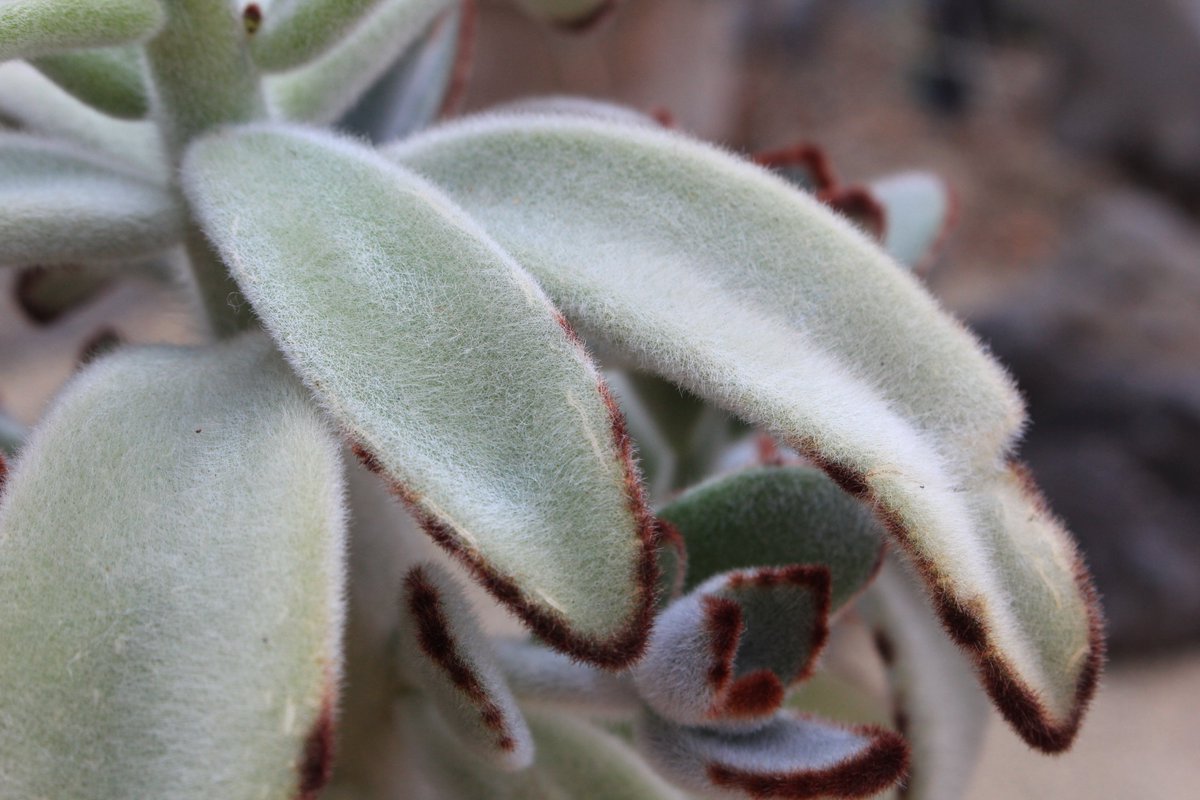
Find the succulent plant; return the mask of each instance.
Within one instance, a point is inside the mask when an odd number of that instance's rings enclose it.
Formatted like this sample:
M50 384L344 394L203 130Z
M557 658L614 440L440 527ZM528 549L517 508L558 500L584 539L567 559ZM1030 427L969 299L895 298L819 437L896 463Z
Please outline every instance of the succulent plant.
M910 173L863 187L840 187L817 151L799 147L751 160L691 139L632 110L560 97L437 124L461 83L472 10L451 0L286 0L240 6L224 0L9 0L0 11L0 266L27 270L13 283L31 316L47 324L125 276L155 276L194 301L205 339L192 346L119 345L82 367L31 431L0 415L0 798L612 798L869 796L903 783L911 798L959 796L984 719L974 675L1008 722L1033 746L1055 753L1071 745L1098 678L1104 642L1093 590L1075 548L1012 456L1025 414L1009 378L962 326L942 311L911 272L935 247L953 204L937 179ZM871 631L893 685L894 725L826 721L812 713L842 689L808 693L834 619ZM606 0L522 0L527 10L570 28L608 13ZM504 637L477 619L483 595L521 621L530 634Z

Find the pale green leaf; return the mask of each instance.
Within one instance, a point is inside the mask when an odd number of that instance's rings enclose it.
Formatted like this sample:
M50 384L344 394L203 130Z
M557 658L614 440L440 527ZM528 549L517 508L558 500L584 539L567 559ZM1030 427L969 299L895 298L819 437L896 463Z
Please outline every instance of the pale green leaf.
M427 126L454 104L466 78L458 66L465 55L459 49L464 45L471 47L466 40L475 22L464 5L444 13L431 24L419 41L414 44L364 92L338 122L339 127L379 143L401 138Z
M453 3L449 0L383 0L360 25L349 31L345 39L311 63L286 73L270 77L267 82L268 97L281 116L298 121L330 123L346 112L421 36L437 16Z
M875 640L888 671L898 725L910 746L912 762L904 796L910 800L958 800L966 795L982 745L988 721L988 702L975 684L965 659L946 641L933 612L913 581L894 559L887 560L879 576L856 606L874 631Z
M164 16L159 0L5 0L0 6L0 60L34 57L84 48L123 44L148 39L162 24Z
M502 674L499 659L474 618L464 597L447 572L432 563L422 563L408 571L402 591L397 653L400 672L414 681L434 705L460 746L504 771L515 771L527 767L533 760L533 746L527 724Z
M830 605L829 571L824 567L798 566L735 571L713 577L690 594L670 604L657 619L645 657L634 666L632 676L643 700L660 715L682 725L757 725L780 709L787 687L807 678L827 640Z
M915 269L920 268L932 258L938 245L944 237L953 209L952 197L946 184L935 175L921 172L907 172L872 181L869 192L884 209L885 220L883 245L886 251L901 263Z
M28 434L26 427L0 408L0 458L15 456L22 445ZM2 474L4 468L0 467L0 488L2 488L3 479Z
M748 732L680 727L646 712L639 720L636 735L637 747L657 770L681 787L711 797L748 798L849 798L870 797L902 779L908 762L904 741L892 732L872 726L846 727L798 715L780 713L770 723Z
M109 163L74 146L49 141L26 134L0 133L0 265L58 264L109 259L137 258L163 250L180 241L182 223L180 206L167 190L123 167Z
M1027 740L1052 751L1069 746L1096 680L1103 637L1090 609L1090 585L1065 532L1042 513L1032 492L1018 490L1007 464L1025 415L1007 376L960 324L941 311L916 280L840 217L764 170L672 132L586 119L514 115L477 118L425 132L389 150L391 157L438 183L538 280L585 337L630 354L650 370L731 411L810 457L844 488L869 502L919 565L948 627L972 653L995 701Z
M166 184L167 165L159 133L150 122L115 119L75 99L27 63L21 62L0 63L0 118L25 131L67 139L138 169L150 178Z
M41 57L33 61L34 66L70 94L104 113L123 119L140 119L147 114L148 100L140 50L133 47L113 47L62 53Z
M580 30L586 29L608 15L617 5L618 0L516 0L517 4L524 8L531 15L567 29Z
M500 640L496 644L496 655L511 690L523 703L535 708L540 706L603 718L631 718L640 707L640 702L628 678L582 664L565 655L536 644L524 641Z
M252 126L213 136L195 145L183 164L184 186L204 226L252 304L291 362L362 451L365 459L391 482L439 544L455 553L491 591L547 641L586 660L615 666L626 663L641 651L653 601L653 534L630 458L629 444L596 369L536 283L434 186L347 140L280 126Z
M337 446L308 396L263 336L255 335L209 348L129 348L100 360L71 382L24 447L0 502L0 681L0 796L7 798L289 800L315 789L312 778L324 772L340 667L343 539L342 468Z
M867 583L878 566L884 541L884 531L867 507L847 495L822 472L809 466L757 467L712 480L681 495L658 511L658 516L676 526L686 543L688 568L685 586L689 590L719 573L733 569L796 564L826 565L832 580L832 609L838 609Z

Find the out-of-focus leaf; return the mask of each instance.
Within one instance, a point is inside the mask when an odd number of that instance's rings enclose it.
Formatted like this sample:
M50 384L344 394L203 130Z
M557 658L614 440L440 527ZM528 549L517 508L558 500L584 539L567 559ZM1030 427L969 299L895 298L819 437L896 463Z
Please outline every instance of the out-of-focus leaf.
M933 612L909 575L891 558L857 606L874 630L876 644L888 670L895 707L895 723L911 747L912 763L904 797L908 800L958 800L966 795L988 723L988 703L972 679L967 662L943 637Z
M773 171L795 186L814 194L833 190L838 182L828 156L822 148L809 142L801 142L785 147L753 154L754 162Z
M165 282L171 278L168 265L158 260L151 260L125 265L69 265L53 267L30 266L20 273L15 283L15 301L31 322L41 325L48 325L98 298L123 278L133 277Z
M21 130L69 140L140 170L149 178L165 184L167 179L166 161L158 131L150 122L115 119L77 100L25 62L0 63L0 117Z
M329 124L349 110L387 69L416 43L435 18L451 4L450 0L384 0L362 23L349 32L346 38L315 61L290 72L271 77L268 81L268 94L271 102L286 119Z
M899 781L905 773L908 757L904 741L895 733L871 726L844 727L792 714L779 713L769 724L749 732L680 727L648 713L640 718L636 734L638 748L656 769L683 788L713 797L748 798L855 798L872 796Z
M576 662L569 657L533 643L501 640L497 644L497 657L511 689L524 703L532 707L545 706L605 718L631 718L641 705L629 679Z
M527 10L531 15L565 29L581 31L589 29L609 15L618 4L618 0L516 0L517 4Z
M0 409L0 459L6 455L10 457L15 456L28 434L27 428L4 411Z
M886 250L901 263L918 270L936 255L936 249L944 237L953 217L953 199L948 186L937 176L922 172L907 172L873 181L870 186L870 193L884 209L885 222L883 243Z
M104 113L123 119L140 119L146 115L148 108L146 85L139 51L132 47L113 47L63 53L41 57L32 61L36 68L73 96Z
M466 78L459 64L469 64L469 54L460 49L471 47L472 27L475 23L473 7L466 4L446 12L432 22L425 34L388 68L342 117L339 126L350 132L365 136L377 143L402 138L432 123L454 99L458 84Z
M207 348L129 348L102 359L75 378L25 444L0 504L0 686L1 797L107 799L119 797L254 800L288 800L317 791L329 767L340 656L343 538L342 467L336 444L308 396L262 335Z
M714 577L692 593L671 604L656 621L646 656L633 667L633 677L642 698L660 715L682 725L759 722L779 710L787 687L807 677L827 639L830 598L829 571L823 566L797 566L728 573Z
M633 355L644 366L733 412L811 458L845 490L869 502L920 569L948 631L973 655L980 676L1000 709L1027 741L1052 752L1069 747L1097 681L1104 643L1090 582L1064 529L1046 513L1032 486L1008 465L1024 418L1022 405L1004 372L957 322L944 313L908 272L817 201L755 166L670 132L593 120L510 115L479 118L426 131L388 150L392 158L437 182L536 278L586 337Z
M407 574L402 592L398 652L401 670L411 675L433 703L460 745L499 768L511 771L527 767L533 760L533 747L527 725L503 676L495 654L454 582L440 567L427 562L412 568Z
M252 304L294 366L360 448L363 459L387 479L438 543L455 554L496 597L519 614L541 638L581 659L609 666L624 665L641 653L652 614L655 578L655 528L644 504L622 421L598 372L577 339L535 282L435 187L351 141L266 124L217 134L195 145L183 164L184 186L204 226Z
M838 609L867 583L879 565L885 533L868 508L846 494L821 471L807 466L758 467L712 480L685 493L658 511L660 517L675 525L685 540L689 563L685 587L689 590L719 573L734 569L795 564L815 564L827 566L832 579L832 609Z
M664 498L674 486L675 478L676 457L673 447L663 436L650 410L642 403L641 398L634 386L622 371L611 370L605 376L626 420L628 428L636 446L636 454L651 502Z
M182 216L177 202L166 190L125 169L95 157L74 146L45 141L27 134L0 133L0 265L63 264L86 260L136 258L161 251L180 241Z
M154 34L163 24L164 14L159 0L5 0L0 6L0 60L35 57L82 48L110 46L145 40Z

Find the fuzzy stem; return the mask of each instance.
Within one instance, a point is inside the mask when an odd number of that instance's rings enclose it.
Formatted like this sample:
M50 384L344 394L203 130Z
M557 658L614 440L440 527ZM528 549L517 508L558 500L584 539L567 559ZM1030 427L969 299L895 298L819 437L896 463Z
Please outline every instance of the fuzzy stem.
M162 31L146 46L147 60L154 87L154 111L175 173L190 140L221 125L265 118L267 114L261 81L248 49L243 23L228 0L164 0L168 18ZM225 336L254 325L255 317L230 275L194 220L189 220L185 244L198 293L214 336Z

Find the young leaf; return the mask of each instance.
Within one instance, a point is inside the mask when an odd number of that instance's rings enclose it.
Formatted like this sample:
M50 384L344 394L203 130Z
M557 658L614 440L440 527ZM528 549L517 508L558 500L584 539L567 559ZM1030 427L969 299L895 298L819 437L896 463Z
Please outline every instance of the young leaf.
M177 202L166 190L130 172L69 145L50 142L26 134L0 133L0 265L61 264L86 260L135 258L168 248L181 239L181 214Z
M876 645L887 668L895 704L895 723L911 748L912 763L904 795L907 800L958 800L966 795L988 723L988 707L960 653L947 643L925 598L893 558L889 560L856 607L874 629Z
M160 28L165 17L159 0L5 0L0 6L0 61L23 59L84 48L123 44L148 39Z
M953 219L953 197L947 185L935 175L919 172L908 172L873 181L870 186L871 194L884 210L885 221L883 244L888 253L901 263L918 270L933 258Z
M462 560L485 586L550 644L594 663L619 667L640 654L652 614L655 579L655 533L631 459L629 439L607 389L577 339L532 279L432 185L352 142L280 126L252 126L212 136L195 145L183 164L184 185L203 224L251 302L292 363L359 447L363 459L392 483L432 537Z
M792 566L728 573L714 577L692 593L671 604L657 619L645 657L633 667L633 678L643 700L660 715L682 725L697 725L715 722L756 723L774 714L780 707L787 687L809 676L827 639L830 589L828 568L817 566Z
M477 119L430 130L389 150L391 157L438 183L535 276L583 334L637 357L643 365L776 436L818 463L842 488L867 501L919 566L946 625L973 654L991 696L1026 740L1051 751L1068 747L1095 686L1103 643L1088 580L1064 531L1040 510L1034 493L1017 491L1006 464L1024 414L1008 378L961 326L942 312L915 280L842 219L764 170L670 132L599 121L513 115Z
M692 489L659 510L658 516L676 526L685 541L688 557L686 589L690 590L716 574L734 569L795 564L817 564L829 567L832 581L832 610L837 610L871 579L881 560L885 532L867 507L851 498L819 470L807 466L757 467L713 480Z
M908 754L903 739L889 731L871 726L844 727L797 715L780 713L769 724L749 732L680 727L646 712L639 720L636 734L638 748L655 768L681 787L713 797L748 798L867 798L895 784L906 773Z
M533 760L533 747L527 725L505 681L494 653L453 581L442 569L428 563L413 567L407 574L402 593L398 651L401 671L411 672L434 704L459 743L490 763L504 770L518 770L527 767Z
M568 656L529 642L502 640L496 643L497 659L512 691L525 703L534 707L541 705L596 717L613 718L631 718L640 707L638 698L627 678L578 663Z
M0 63L0 119L24 131L70 140L138 170L150 180L165 184L167 180L166 161L159 132L148 122L115 119L77 100L25 62Z
M317 791L330 763L340 655L343 538L342 467L336 444L313 405L265 337L258 335L207 348L128 348L102 359L74 379L25 445L0 504L0 686L0 750L4 755L0 796L109 800L118 797L212 798L288 800Z
M618 0L517 0L518 5L522 6L532 15L567 30L581 31L589 29L607 17L616 7Z
M74 51L41 57L32 61L36 68L70 94L104 113L123 119L141 119L148 112L148 99L140 52L135 47L113 47L79 51Z
M287 119L329 124L345 113L396 60L416 43L435 18L451 4L450 0L384 0L362 23L348 33L346 38L316 60L287 73L269 77L267 91L272 105Z

